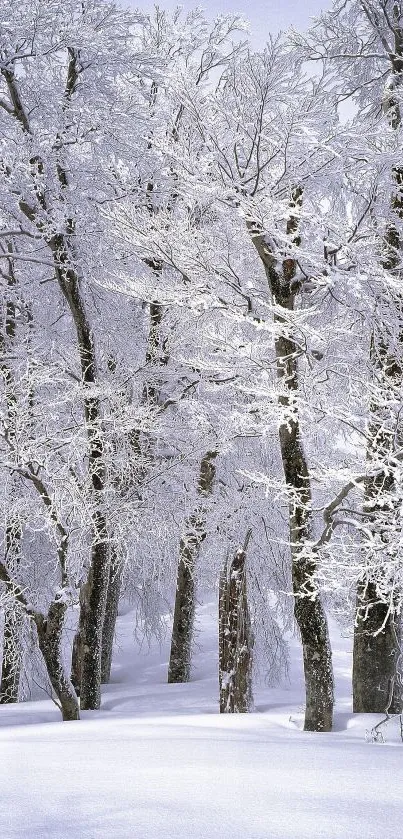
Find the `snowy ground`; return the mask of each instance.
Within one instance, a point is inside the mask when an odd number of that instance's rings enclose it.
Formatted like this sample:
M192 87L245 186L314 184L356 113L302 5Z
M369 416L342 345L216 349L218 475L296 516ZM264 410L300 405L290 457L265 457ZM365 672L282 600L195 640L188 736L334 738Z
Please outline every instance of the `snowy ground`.
M203 606L199 615L200 636L193 681L187 685L166 685L167 645L139 653L132 644L132 615L120 618L119 643L112 683L104 689L102 710L98 713L84 713L80 723L59 723L59 713L48 699L0 708L0 839L71 839L216 839L395 839L403 836L403 748L396 725L386 728L384 744L367 743L365 733L379 717L351 715L349 644L333 629L337 691L335 730L332 734L307 734L301 731L303 691L300 659L297 643L292 660L292 687L256 691L256 714L219 716L217 700L215 617L213 607Z

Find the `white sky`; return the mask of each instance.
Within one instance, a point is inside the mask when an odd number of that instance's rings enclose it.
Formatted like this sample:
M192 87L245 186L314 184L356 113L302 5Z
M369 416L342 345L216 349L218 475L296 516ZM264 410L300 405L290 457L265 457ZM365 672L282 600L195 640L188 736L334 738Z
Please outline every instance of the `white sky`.
M263 46L270 32L275 33L292 25L299 29L306 29L310 24L312 17L318 14L321 9L327 9L332 5L331 0L198 0L183 0L179 2L175 0L159 0L158 5L162 8L172 9L179 5L188 10L198 6L204 9L210 18L220 13L240 13L250 21L251 26L250 33L253 44L257 47ZM124 0L124 4L149 11L155 4L152 0Z

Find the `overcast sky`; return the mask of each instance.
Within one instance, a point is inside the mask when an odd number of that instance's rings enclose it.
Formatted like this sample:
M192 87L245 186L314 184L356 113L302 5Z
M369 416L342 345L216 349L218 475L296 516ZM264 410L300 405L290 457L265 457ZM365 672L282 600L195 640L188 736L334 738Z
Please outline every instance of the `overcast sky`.
M331 8L331 0L199 0L183 0L179 3L174 0L159 0L158 5L162 8L174 8L179 5L186 10L199 6L205 10L209 17L213 17L219 13L240 13L250 21L251 27L250 32L253 43L258 47L264 44L270 32L275 33L292 25L300 29L306 29L310 24L312 17L319 13L321 9ZM146 10L150 9L156 4L151 0L125 0L124 4Z

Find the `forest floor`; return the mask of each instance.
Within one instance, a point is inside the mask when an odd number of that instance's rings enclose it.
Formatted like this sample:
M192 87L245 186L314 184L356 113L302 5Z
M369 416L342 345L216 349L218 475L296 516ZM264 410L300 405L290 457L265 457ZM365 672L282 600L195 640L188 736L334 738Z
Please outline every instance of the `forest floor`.
M366 734L381 717L351 714L351 644L332 626L337 699L334 732L327 734L304 733L302 669L298 641L292 642L290 683L274 690L260 684L255 691L255 714L218 715L216 618L212 604L201 605L198 616L198 641L192 681L186 685L166 685L168 641L141 649L133 642L133 615L129 612L119 619L118 642L111 684L104 687L101 712L84 712L81 722L61 723L58 709L47 699L0 707L0 839L163 839L393 839L403 838L403 748L396 720L385 726L383 743L374 743Z

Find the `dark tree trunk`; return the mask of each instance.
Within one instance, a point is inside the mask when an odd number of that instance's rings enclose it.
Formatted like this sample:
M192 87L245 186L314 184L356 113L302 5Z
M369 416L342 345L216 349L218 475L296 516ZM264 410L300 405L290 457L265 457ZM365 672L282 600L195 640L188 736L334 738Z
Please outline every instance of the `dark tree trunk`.
M246 572L246 555L247 539L244 548L238 550L230 563L226 564L220 579L219 606L219 671L220 713L244 713L250 711L253 705L252 688L252 663L253 637L247 599Z
M67 677L64 670L61 645L62 641L62 634L66 609L65 603L51 603L46 619L36 614L35 621L37 628L39 647L43 657L52 687L60 704L63 720L68 721L80 719L78 700L73 686Z
M299 390L298 363L299 348L291 336L288 313L293 311L298 290L295 257L273 253L259 224L249 221L248 227L253 243L262 262L273 298L278 308L275 318L278 336L275 340L275 349L280 391L279 400L283 416L279 431L280 448L285 479L290 492L289 512L291 557L294 600L294 612L302 643L306 694L305 731L329 731L332 727L333 705L333 678L331 650L326 615L319 595L313 586L312 579L315 569L314 557L308 546L312 541L311 487L308 466L301 439L298 411L295 398ZM299 245L298 226L298 212L302 202L302 189L295 189L287 225L287 232L293 245Z
M375 583L361 583L357 592L357 612L353 652L353 711L357 713L380 713L399 714L402 710L402 692L401 675L397 672L401 643L401 635L400 618L389 614L388 606L378 600Z
M5 610L4 619L3 646L3 655L1 671L0 698L0 704L14 703L18 701L23 654L22 643L23 615L17 605ZM5 540L6 544L5 557L5 562L10 569L16 570L20 562L22 530L18 519L10 519L6 528Z
M186 682L190 680L192 646L194 625L195 607L195 586L194 573L202 542L205 538L206 516L205 510L201 504L186 523L186 532L180 543L176 593L168 676L168 683ZM216 470L215 462L218 452L209 450L203 457L201 463L197 490L199 495L205 498L212 494Z
M113 647L118 610L121 586L123 568L123 564L116 554L117 553L113 551L109 574L109 579L105 613L103 625L102 640L101 679L102 684L109 683L110 679Z
M102 648L102 635L109 577L109 546L106 542L100 542L93 546L91 565L84 593L84 605L82 621L81 672L80 705L83 710L92 710L100 708L101 700L101 670ZM99 520L100 527L106 523Z
M22 646L21 639L23 618L20 612L14 608L10 608L5 610L4 621L3 646L3 652L1 674L0 697L0 704L14 703L18 701L22 662Z
M105 468L103 458L103 445L100 426L100 407L97 397L92 395L84 395L84 410L88 441L89 469L94 498L93 525L93 543L91 551L91 566L85 586L85 596L82 602L83 614L80 619L82 639L81 652L81 685L80 689L81 707L87 710L99 709L100 705L102 631L109 576L109 543L105 516L98 506L101 501L105 488ZM98 377L94 342L87 316L78 277L72 269L68 268L69 257L63 240L60 236L61 241L54 244L58 262L66 263L65 270L58 267L56 271L61 289L69 305L76 328L84 387L92 388L97 382Z
M82 667L82 628L79 626L74 636L72 649L71 672L71 681L78 697L80 696ZM80 610L79 623L84 611Z
M78 697L79 695L80 697L82 676L82 658L83 636L84 629L83 625L86 606L86 583L82 583L80 590L80 606L79 611L78 624L74 638L72 648L71 671L71 681Z
M168 683L188 682L190 680L192 644L195 612L195 589L194 574L195 554L197 550L198 536L187 534L186 541L182 539L180 543L180 557L178 565L176 595L168 674Z

